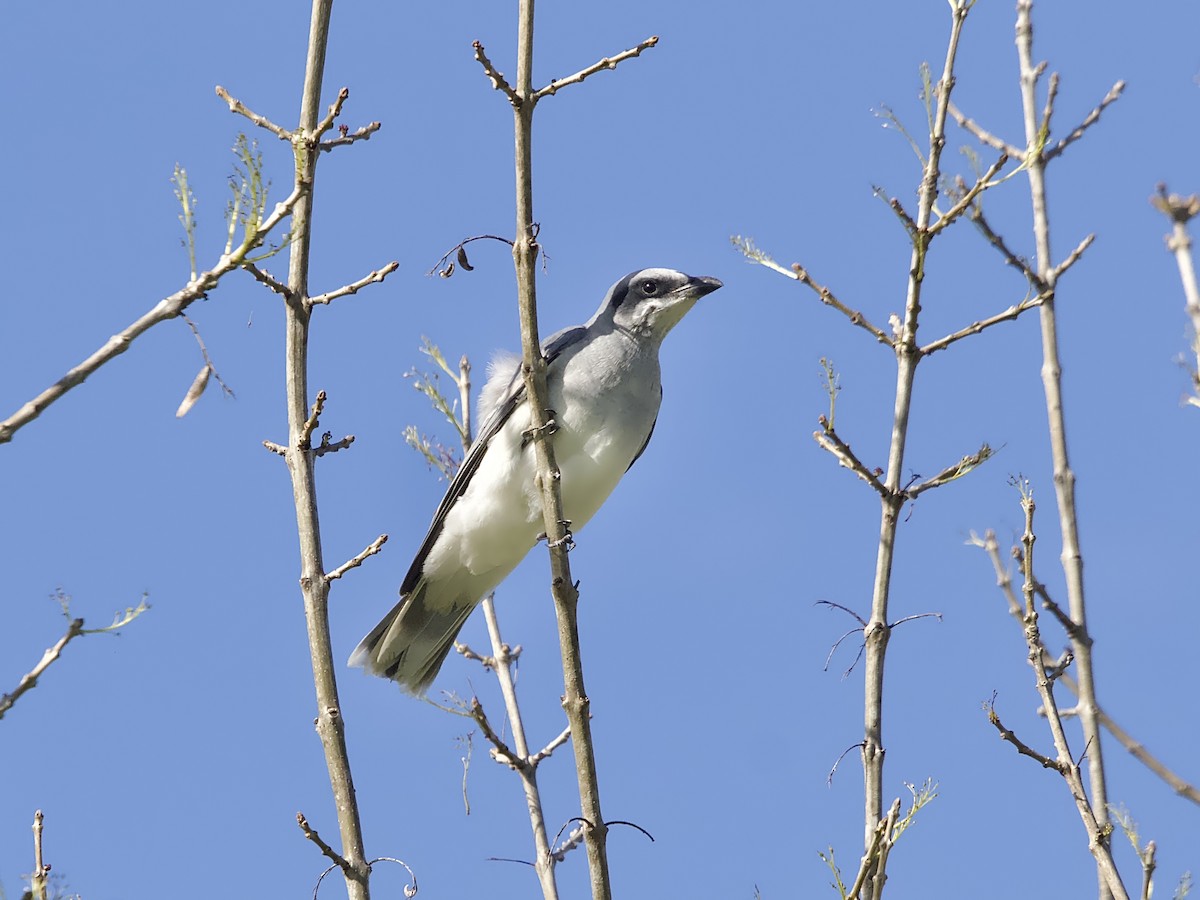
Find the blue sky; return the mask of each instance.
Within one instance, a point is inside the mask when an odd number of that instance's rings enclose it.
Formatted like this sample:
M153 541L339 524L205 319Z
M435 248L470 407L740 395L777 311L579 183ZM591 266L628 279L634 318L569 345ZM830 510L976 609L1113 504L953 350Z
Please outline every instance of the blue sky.
M745 233L784 263L798 262L877 323L902 307L909 245L873 184L913 205L918 161L873 112L886 104L920 133L919 62L943 58L946 4L688 4L666 1L541 6L534 80L543 84L658 33L658 48L541 103L535 123L535 207L549 261L539 287L543 334L588 319L608 285L632 269L661 264L725 280L674 332L663 350L665 401L652 445L585 532L574 555L605 814L649 830L614 829L609 852L619 897L833 896L817 853L831 845L848 871L861 851L861 780L856 753L828 769L861 735L861 667L842 679L855 651L848 641L823 671L828 648L853 623L816 600L868 609L878 523L878 500L810 439L826 403L817 360L831 356L842 378L837 428L869 465L884 465L895 376L891 355L795 284L742 260L727 239ZM87 899L309 891L325 862L293 825L298 809L329 839L337 833L314 718L287 471L260 443L285 438L280 303L248 277L232 277L190 311L236 401L210 390L183 421L173 413L202 360L183 322L161 325L0 449L6 580L0 690L9 690L66 627L49 595L61 586L91 626L147 593L154 608L120 635L79 640L0 724L0 882L13 897L30 866L29 822L44 808L48 861ZM1063 73L1057 132L1061 136L1121 78L1127 94L1050 172L1052 240L1057 259L1093 230L1098 241L1059 287L1064 380L1101 704L1186 779L1200 780L1193 640L1200 626L1195 559L1197 410L1185 407L1187 322L1163 218L1146 203L1159 180L1184 193L1198 188L1200 10L1183 1L1118 11L1046 2L1035 10L1037 54ZM401 267L388 281L316 313L311 384L330 395L322 427L358 436L354 448L319 465L325 563L332 568L387 531L386 551L334 586L331 628L341 658L388 608L444 488L402 442L405 424L450 437L401 375L416 363L422 334L482 367L494 349L519 346L510 257L499 244L474 250L475 272L439 280L424 273L463 236L512 232L511 113L470 56L477 38L501 71L514 74L515 10L508 4L342 4L335 7L324 94L349 86L345 124L384 123L370 142L323 157L318 170L312 287L328 291L395 258ZM216 84L285 125L296 119L309 12L294 3L24 4L10 9L0 48L11 118L0 198L7 299L0 306L0 415L7 415L188 278L170 172L185 165L198 198L200 264L219 255L232 141L246 125L212 94ZM1080 896L1095 890L1084 835L1063 784L998 741L980 706L994 691L1003 720L1030 744L1049 749L1021 640L969 531L995 528L1006 548L1022 526L1012 473L1030 477L1039 502L1039 575L1062 597L1036 320L1030 316L932 357L919 371L907 465L927 476L988 441L1001 452L971 476L921 498L900 528L892 614L943 613L896 630L888 659L886 795L933 777L941 791L891 857L889 896L930 897ZM369 856L400 856L418 872L424 896L536 896L533 871L487 857L532 857L518 780L490 761L477 734L464 815L460 740L471 724L402 695L389 683L346 669L341 692ZM934 337L1021 300L1025 285L965 223L940 239L930 259L922 333ZM540 551L499 592L504 636L524 646L519 685L532 744L563 727L554 619ZM970 15L961 49L956 101L970 115L1016 142L1021 128L1011 3L983 0ZM1158 843L1160 894L1199 864L1200 815L1107 740L1111 793ZM1031 253L1027 187L1019 177L986 197L991 219L1019 252ZM578 812L567 754L540 769L551 831ZM492 677L453 658L436 683L502 711ZM288 150L264 132L261 144L280 199L291 172ZM585 857L576 853L558 871L564 897L585 893ZM947 170L970 171L956 148L972 141L952 130ZM378 870L378 895L400 890L400 871ZM1129 884L1139 876L1127 843L1114 841ZM483 621L471 619L464 639L485 646Z

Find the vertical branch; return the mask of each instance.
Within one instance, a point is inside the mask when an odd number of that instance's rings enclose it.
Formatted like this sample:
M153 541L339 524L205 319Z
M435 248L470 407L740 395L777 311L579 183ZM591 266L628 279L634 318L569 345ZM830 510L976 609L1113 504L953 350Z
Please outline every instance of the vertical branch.
M864 847L869 847L883 815L883 765L885 752L882 735L883 686L886 651L890 634L888 606L897 525L905 494L900 490L915 372L921 357L917 340L926 254L931 239L930 224L938 192L941 153L945 143L945 126L950 96L954 82L953 68L961 32L970 4L969 0L959 0L952 4L952 26L941 77L934 90L936 105L931 121L929 150L920 187L918 212L912 234L913 246L902 329L894 344L897 360L897 376L892 430L884 492L881 496L881 523L870 618L865 629L864 739L862 753L864 772ZM884 884L879 870L872 874L863 896L878 897Z
M300 584L304 604L317 704L317 731L322 743L337 812L348 892L351 900L369 900L369 868L366 862L360 821L347 752L330 639L328 613L329 581L325 578L310 437L316 423L317 407L312 412L312 426L308 406L308 340L312 307L308 295L313 182L319 151L318 116L332 0L314 0L299 125L293 136L296 186L305 192L294 208L288 282L289 294L285 299L286 367L285 375L289 438L285 456L292 482L297 521L301 566Z
M1193 332L1192 348L1196 358L1196 365L1191 371L1193 386L1193 397L1188 401L1195 405L1200 405L1200 292L1192 256L1192 241L1188 228L1188 222L1200 212L1200 198L1196 195L1185 197L1167 193L1165 186L1160 186L1159 193L1151 198L1152 204L1171 219L1173 224L1172 234L1167 238L1167 248L1175 257L1186 301L1186 310L1192 322Z
M1064 570L1070 616L1076 627L1071 636L1079 689L1078 713L1088 751L1088 770L1092 805L1101 828L1108 826L1108 805L1100 728L1098 722L1091 640L1087 627L1082 560L1075 502L1075 479L1068 456L1057 334L1055 283L1058 278L1051 257L1045 181L1045 147L1053 96L1049 100L1044 115L1037 105L1037 85L1042 69L1032 59L1031 0L1017 0L1016 42L1020 67L1020 82L1026 141L1025 160L1031 195L1038 274L1047 284L1047 295L1039 310L1043 354L1042 377L1047 410L1062 547L1061 563ZM1104 874L1100 873L1100 897L1108 896Z
M587 821L586 844L594 900L610 900L611 894L606 851L606 826L601 812L597 774L590 729L590 705L584 683L577 617L578 592L573 580L567 555L567 525L562 506L560 475L549 436L552 411L547 409L546 361L542 355L537 321L535 264L539 248L536 242L532 192L532 118L537 99L532 86L534 0L520 0L516 84L512 100L515 130L516 227L513 251L516 273L522 340L523 372L529 403L538 486L541 495L564 674L563 705L570 723L579 787L582 817Z
M513 747L520 758L527 761L530 756L527 738L512 676L512 664L514 657L508 645L504 643L496 614L493 594L489 594L481 603L491 643L496 675L500 686L513 739ZM541 884L544 900L559 900L554 870L556 861L551 853L537 779L537 765L526 765L514 768L521 779L526 799L537 857L534 866ZM465 355L460 362L459 376L456 380L459 393L464 455L473 441L470 401L470 365Z
M1022 563L1023 575L1024 614L1022 618L1030 663L1035 672L1037 688L1056 749L1056 769L1066 780L1089 839L1089 849L1097 863L1101 892L1118 900L1129 900L1112 857L1108 837L1112 827L1107 824L1107 816L1101 818L1094 800L1089 802L1079 767L1071 753L1053 690L1052 680L1047 672L1034 597L1036 589L1033 561L1035 538L1033 527L1035 505L1031 490L1022 483L1022 506L1025 517L1025 529L1022 539L1024 550Z
M48 894L47 886L49 867L45 864L43 854L43 841L44 815L41 809L35 811L34 823L32 827L34 840L34 849L35 865L30 877L31 881L31 887L30 894L34 900L47 900Z

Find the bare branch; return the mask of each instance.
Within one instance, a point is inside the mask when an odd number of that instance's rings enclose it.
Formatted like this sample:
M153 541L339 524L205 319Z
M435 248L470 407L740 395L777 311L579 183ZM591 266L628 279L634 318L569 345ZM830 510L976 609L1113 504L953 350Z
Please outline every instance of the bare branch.
M1067 257L1062 263L1052 269L1046 279L1051 283L1056 283L1059 277L1074 265L1093 242L1096 234L1092 233L1086 236Z
M326 582L331 582L342 577L346 572L359 566L369 557L380 552L383 546L388 540L387 533L381 535L361 552L325 576Z
M535 766L540 763L543 759L547 758L559 747L566 743L571 738L571 732L569 724L562 732L548 743L545 747L528 757L528 761L530 765Z
M366 276L354 282L330 292L311 297L308 302L313 305L327 304L334 300L344 296L356 294L359 290L368 285L381 282L390 274L396 271L399 265L398 261L392 261L382 268L371 272Z
M319 138L331 129L335 120L340 116L342 108L349 95L349 91L347 87L342 87L334 101L328 109L326 116L317 124L312 136L313 140Z
M988 328L1006 321L1014 320L1023 313L1040 305L1046 300L1048 294L1041 294L1028 298L990 317L975 322L957 331L929 343L920 348L920 353L925 356L941 350L962 339L981 332Z
M253 263L248 262L243 264L242 268L249 272L255 279L286 299L290 299L292 295L290 289L284 284L276 279L267 272L261 269Z
M522 104L521 99L502 74L496 69L487 56L481 41L475 40L472 45L475 52L474 57L482 66L485 74L491 82L494 89L502 91L507 97L514 108L519 108Z
M995 694L991 699L984 704L989 720L997 730L1001 739L1012 744L1020 754L1032 758L1045 768L1051 769L1065 775L1063 764L1034 750L1018 738L1013 731L1005 727L994 708Z
M603 58L594 64L566 78L553 80L546 86L538 90L534 95L535 102L546 96L554 95L558 90L569 85L582 82L591 75L606 69L611 70L616 68L619 63L638 56L645 50L656 46L659 40L658 36L651 36L633 48L622 52L612 57Z
M267 450L282 457L287 457L287 448L275 442L264 440L262 443Z
M949 106L949 111L960 127L974 135L980 142L1004 153L1009 157L1023 162L1025 157L1024 150L1013 145L986 130L975 121L967 117L951 102Z
M254 124L269 131L274 134L281 140L290 142L293 138L293 132L252 111L239 100L231 96L225 88L219 85L215 89L216 94L227 103L231 112L242 115Z
M315 829L312 829L303 813L297 812L296 817L298 825L306 838L312 842L321 850L322 854L331 860L334 864L345 872L349 873L351 868L348 862L327 843L322 839Z
M347 146L361 140L367 140L382 127L380 121L374 121L352 132L345 126L339 126L340 137L321 141L319 145L321 151L328 152L337 147Z
M893 339L881 329L867 321L862 313L851 309L836 298L828 288L813 281L804 267L795 263L791 268L797 280L809 287L816 293L823 303L834 308L850 319L850 323L870 332L879 342L893 347Z
M512 750L493 728L488 719L478 698L473 697L469 706L470 715L477 723L487 739L494 746L490 754L494 760L515 770L522 771L529 767L529 762L525 757Z
M933 477L903 491L907 499L914 500L923 492L938 487L963 476L990 458L994 452L986 442L977 452L963 457L959 462L946 468Z
M819 445L837 458L840 464L852 471L884 497L889 497L889 491L880 480L878 471L873 471L860 461L847 444L838 435L822 415L818 420L823 430L814 432L813 436Z
M268 235L292 211L307 189L298 184L287 199L277 205L269 217L261 222L249 237L231 253L222 254L216 265L201 274L184 288L161 300L150 310L110 339L90 356L69 371L55 383L19 409L0 424L0 444L10 441L17 431L35 419L68 391L82 383L100 367L127 350L134 340L155 325L179 315L193 302L207 296L225 274L241 266L249 253L262 244Z
M1106 108L1119 99L1125 87L1124 80L1116 82L1099 104L1094 108L1072 132L1062 139L1050 150L1043 154L1043 159L1047 162L1061 155L1066 148L1082 137L1086 130L1096 123Z
M54 645L45 651L42 658L27 674L22 677L17 686L12 692L0 696L0 719L10 709L21 696L36 686L39 678L49 666L57 660L68 643L83 632L84 621L81 617L72 620L66 632Z
M958 199L956 203L929 228L929 234L934 235L943 230L951 224L965 211L974 205L977 198L983 191L997 184L993 180L1009 159L1008 154L1002 153L995 163Z

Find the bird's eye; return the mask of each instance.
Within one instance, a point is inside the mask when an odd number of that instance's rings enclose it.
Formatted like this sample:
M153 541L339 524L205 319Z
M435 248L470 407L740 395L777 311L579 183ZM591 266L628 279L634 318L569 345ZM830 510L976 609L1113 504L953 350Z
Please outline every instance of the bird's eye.
M652 280L643 281L642 290L645 295L652 295L657 293L658 287L657 282Z

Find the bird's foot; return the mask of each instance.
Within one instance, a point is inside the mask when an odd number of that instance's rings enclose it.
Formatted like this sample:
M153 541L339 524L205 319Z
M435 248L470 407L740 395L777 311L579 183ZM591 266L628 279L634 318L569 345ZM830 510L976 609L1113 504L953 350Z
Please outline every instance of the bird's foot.
M547 420L543 426L534 426L527 429L522 433L523 443L527 443L531 440L540 432L547 436L555 434L559 429L556 412L552 409L545 409Z
M552 541L548 541L548 547L553 548L561 546L566 548L568 552L575 548L576 544L570 529L571 520L560 520L559 524L564 528L563 538ZM537 542L547 540L548 536L544 531L536 537Z

